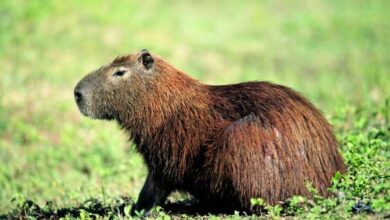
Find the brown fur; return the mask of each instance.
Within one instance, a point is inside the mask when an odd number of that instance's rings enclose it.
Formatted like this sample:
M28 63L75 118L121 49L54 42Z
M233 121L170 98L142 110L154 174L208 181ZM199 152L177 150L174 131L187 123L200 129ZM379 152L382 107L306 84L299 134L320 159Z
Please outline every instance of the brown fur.
M85 78L77 87L88 87L92 91L90 105L83 113L96 118L109 119L116 119L122 127L128 131L132 140L143 157L149 172L158 188L164 188L168 193L175 189L188 192L205 204L217 205L226 210L237 210L252 211L249 199L261 197L271 205L296 195L311 196L304 183L310 181L322 196L329 196L328 189L332 176L338 171L345 172L345 165L337 150L338 146L330 125L317 109L298 93L286 87L266 82L252 82L220 86L213 86L200 83L156 56L153 56L154 63L151 69L144 70L139 57L141 53L118 58ZM132 73L120 83L114 84L108 80L113 68L126 65ZM79 103L82 113L84 107Z

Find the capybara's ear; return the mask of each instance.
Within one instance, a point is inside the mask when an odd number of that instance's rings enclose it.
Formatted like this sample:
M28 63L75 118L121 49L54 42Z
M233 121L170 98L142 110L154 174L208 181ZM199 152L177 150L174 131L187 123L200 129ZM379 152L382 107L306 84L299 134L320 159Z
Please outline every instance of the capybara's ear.
M141 63L146 69L149 69L153 67L154 61L153 57L152 56L149 52L148 50L144 49L143 48L139 54L138 60L140 64Z

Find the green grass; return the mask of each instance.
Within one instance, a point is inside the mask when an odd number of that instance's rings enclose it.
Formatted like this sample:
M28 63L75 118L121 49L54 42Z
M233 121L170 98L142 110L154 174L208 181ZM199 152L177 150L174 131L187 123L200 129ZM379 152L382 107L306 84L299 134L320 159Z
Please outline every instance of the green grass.
M52 208L79 207L90 198L98 199L100 204L111 206L121 195L136 198L146 174L142 160L127 140L127 136L113 123L93 120L83 117L78 111L73 99L73 88L83 75L120 55L146 48L203 82L217 84L254 80L266 80L286 85L300 91L319 107L333 124L340 143L343 156L349 167L348 175L335 178L333 189L341 196L337 199L316 198L312 201L300 200L284 211L300 218L367 218L367 213L354 214L351 209L356 202L361 201L372 206L374 218L389 215L390 127L390 4L387 0L323 1L313 0L291 1L202 1L114 1L56 1L0 0L0 213L8 213L15 209L22 210L28 198L43 207L50 200ZM270 216L278 216L278 208L268 207ZM160 210L155 215L163 218L167 214ZM88 218L88 212L81 212L79 218ZM113 210L109 215L119 217Z

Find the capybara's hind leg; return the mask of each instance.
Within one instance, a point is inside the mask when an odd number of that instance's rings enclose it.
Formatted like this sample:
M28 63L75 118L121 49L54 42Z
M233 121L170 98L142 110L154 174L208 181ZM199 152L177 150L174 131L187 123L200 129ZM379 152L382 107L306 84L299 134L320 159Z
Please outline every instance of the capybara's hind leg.
M286 192L299 192L304 186L304 173L298 169L298 165L295 164L293 155L284 145L283 140L278 134L277 128L267 127L263 126L263 122L255 115L250 115L234 122L223 131L214 148L208 154L212 159L213 163L211 167L212 176L214 176L213 187L216 191L227 188L233 192L220 192L223 194L230 194L236 197L231 200L239 202L237 206L249 212L253 211L250 202L250 198L264 198L269 203L273 204L283 199L287 196ZM289 159L286 154L292 155ZM290 180L292 185L287 184ZM297 184L301 181L301 185Z

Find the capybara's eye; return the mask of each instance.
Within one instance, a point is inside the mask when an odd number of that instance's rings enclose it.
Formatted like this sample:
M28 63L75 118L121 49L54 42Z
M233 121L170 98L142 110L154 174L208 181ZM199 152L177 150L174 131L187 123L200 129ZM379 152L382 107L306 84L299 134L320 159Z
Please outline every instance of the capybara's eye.
M120 77L124 75L126 72L126 70L118 70L114 72L112 76L116 77Z

